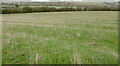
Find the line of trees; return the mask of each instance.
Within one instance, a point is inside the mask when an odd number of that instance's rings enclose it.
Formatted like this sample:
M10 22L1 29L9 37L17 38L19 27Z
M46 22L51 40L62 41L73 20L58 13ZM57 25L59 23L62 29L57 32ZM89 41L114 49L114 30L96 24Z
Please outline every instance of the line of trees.
M69 7L60 8L50 7L29 7L27 6L22 8L18 8L20 7L16 5L16 7L12 8L14 7L9 7L3 10L2 9L2 14L6 14L19 13L28 13L41 12L55 12L68 11L120 11L120 9L116 8L104 7L75 7L77 8Z

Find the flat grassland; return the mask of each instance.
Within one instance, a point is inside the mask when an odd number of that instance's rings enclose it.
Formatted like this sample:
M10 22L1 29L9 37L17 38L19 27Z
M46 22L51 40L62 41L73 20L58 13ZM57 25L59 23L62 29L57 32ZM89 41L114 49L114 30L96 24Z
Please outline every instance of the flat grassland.
M53 12L47 13L49 12L43 13L34 13L14 14L3 14L2 19L3 17L2 28L3 32L2 37L2 45L3 43L2 50L2 56L3 54L2 60L3 64L14 64L12 63L19 64L17 63L24 64L81 64L101 64L99 63L106 64L113 64L117 63L118 59L118 18L117 11L82 11L78 12Z

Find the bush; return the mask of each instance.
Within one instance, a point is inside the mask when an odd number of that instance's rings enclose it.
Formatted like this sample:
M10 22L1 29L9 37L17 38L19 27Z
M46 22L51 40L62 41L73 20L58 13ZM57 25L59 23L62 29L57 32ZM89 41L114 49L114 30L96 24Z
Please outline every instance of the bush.
M111 8L112 11L120 11L120 8L116 7Z
M27 8L27 10L29 10L31 12L54 12L58 10L54 7L34 7L30 9Z
M49 7L41 7L41 11L44 12L49 12Z
M2 13L5 14L18 13L27 13L40 12L52 12L65 11L120 11L120 9L119 9L115 7L114 8L112 7L113 8L107 7L88 7L80 8L82 7L72 8L68 7L64 8L60 8L58 9L54 7L32 7L34 8L29 7L25 7L21 8L17 7L7 7L9 8L2 9Z
M11 7L7 8L3 10L2 11L3 14L7 14L16 13L22 13L22 8L14 8Z
M89 8L85 7L84 6L83 11L87 11L87 9Z
M61 8L57 10L59 11L76 11L76 9L75 8L71 8L65 7L67 8Z
M23 13L29 13L33 12L33 9L29 7L24 7L23 9Z
M15 7L19 7L18 2L17 4L16 2Z
M33 10L31 11L36 12L41 12L41 8L39 7L35 7L31 9Z
M79 7L75 10L79 11L82 11L82 8Z
M49 9L50 12L54 12L59 11L54 7L50 8Z
M93 8L88 8L88 11L111 11L112 9L108 7L91 7Z

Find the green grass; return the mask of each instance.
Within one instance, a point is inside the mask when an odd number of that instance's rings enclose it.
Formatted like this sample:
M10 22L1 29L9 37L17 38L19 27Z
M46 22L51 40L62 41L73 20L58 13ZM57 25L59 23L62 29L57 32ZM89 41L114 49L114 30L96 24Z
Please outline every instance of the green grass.
M3 64L14 64L12 63L19 64L17 63L24 64L80 64L78 63L85 64L116 64L118 60L118 22L117 24L118 18L117 11L86 11L87 12L83 11L79 12L64 12L36 13L16 14L4 14L2 18L3 18L3 24L2 45L3 43L2 49L2 53L3 55L2 60Z
M2 27L0 27L0 66L2 65ZM2 13L0 16L0 26L2 26Z

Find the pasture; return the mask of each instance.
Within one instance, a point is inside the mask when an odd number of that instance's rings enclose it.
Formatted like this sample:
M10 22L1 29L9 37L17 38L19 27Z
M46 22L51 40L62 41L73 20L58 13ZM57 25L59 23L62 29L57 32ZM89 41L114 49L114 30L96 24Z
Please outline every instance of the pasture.
M39 13L34 13L14 14L3 14L2 17L2 63L5 64L55 64L116 64L118 60L118 16L117 11L83 11L77 12L49 12L43 13L45 12Z

